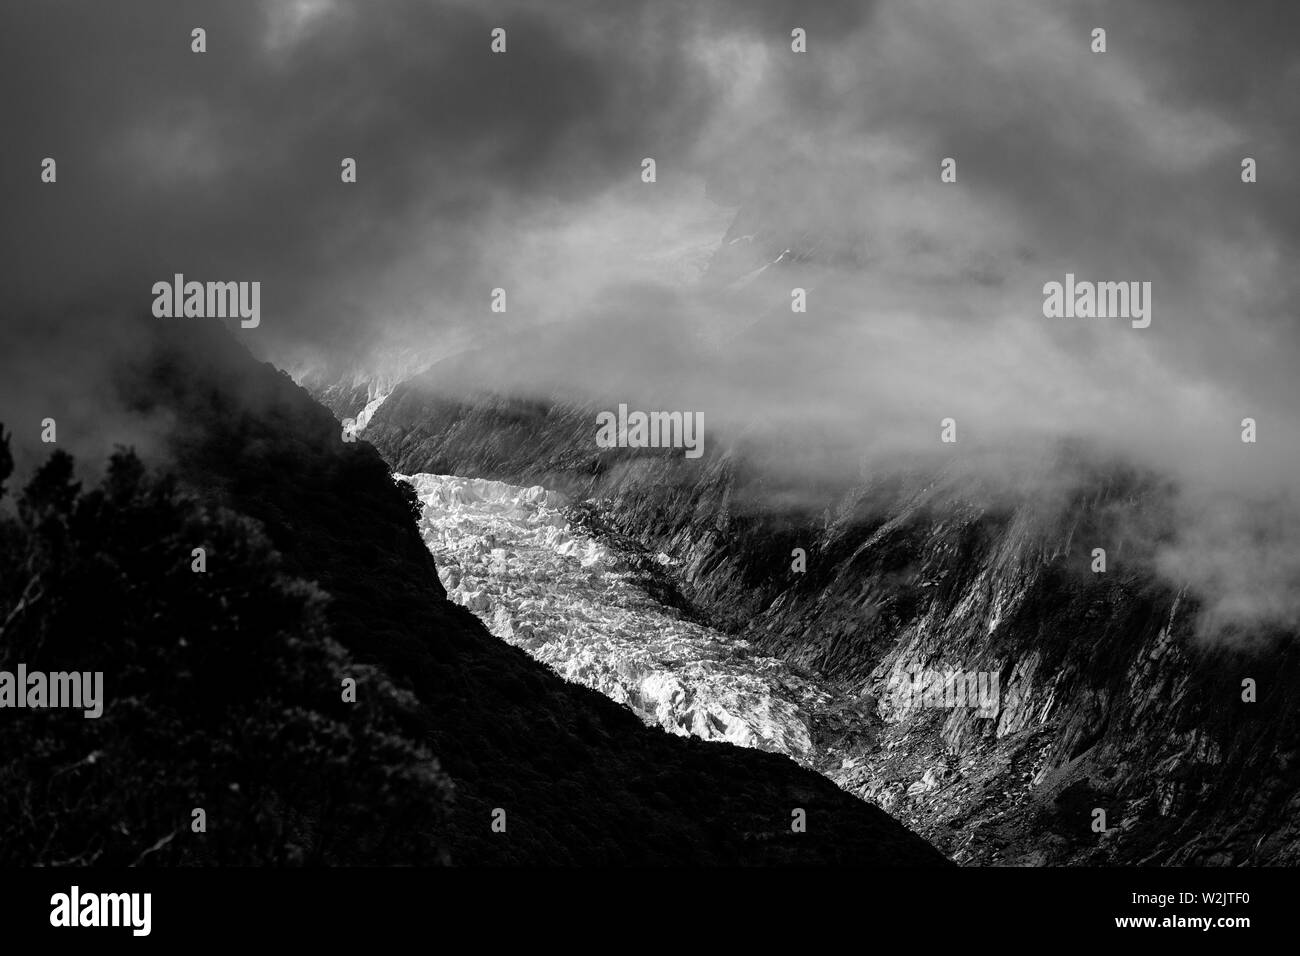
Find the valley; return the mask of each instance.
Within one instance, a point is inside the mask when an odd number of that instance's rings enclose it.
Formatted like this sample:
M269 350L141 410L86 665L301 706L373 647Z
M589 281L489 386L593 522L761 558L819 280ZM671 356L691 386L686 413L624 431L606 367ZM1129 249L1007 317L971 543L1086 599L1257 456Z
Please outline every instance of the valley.
M593 406L562 399L522 401L462 387L474 366L463 360L398 384L367 426L365 436L400 473L446 475L561 493L596 541L564 544L594 557L603 541L634 557L655 604L623 592L624 609L648 614L641 625L580 609L566 632L559 602L544 616L523 598L481 608L497 632L574 677L667 727L781 750L914 829L959 864L1057 865L1285 863L1300 858L1300 767L1295 754L1300 658L1281 636L1244 647L1198 641L1196 595L1169 586L1154 573L1151 547L1169 513L1167 484L1118 463L1089 463L1067 444L1041 458L1024 477L1024 493L1007 494L958 469L865 471L856 479L794 489L771 465L781 454L756 459L745 446L716 439L694 463L653 450L597 448L590 436ZM898 706L897 674L954 671L984 676L999 692L995 707ZM443 538L444 557L472 567L466 601L490 600L490 547L468 562ZM610 582L578 561L563 584L583 601L603 600ZM1255 673L1272 673L1256 703L1243 704L1239 681ZM1121 559L1102 574L1092 572L1092 546L1102 540ZM718 663L722 649L732 650L762 688ZM645 677L672 663L682 696ZM793 547L807 549L806 573L791 571ZM529 617L557 637L538 642ZM1097 809L1110 821L1103 832L1091 827ZM695 658L684 668L668 648ZM432 503L448 492L428 487Z

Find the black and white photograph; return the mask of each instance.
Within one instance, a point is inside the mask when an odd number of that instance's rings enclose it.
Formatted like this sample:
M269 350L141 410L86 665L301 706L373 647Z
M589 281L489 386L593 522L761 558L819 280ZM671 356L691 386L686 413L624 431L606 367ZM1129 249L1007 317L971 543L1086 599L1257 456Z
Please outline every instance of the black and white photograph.
M0 921L43 946L274 940L389 942L434 926L436 945L517 932L535 946L714 925L728 943L789 928L812 946L846 920L918 940L999 934L1248 945L1283 931L1300 879L1300 3L1284 0L5 0L0 9Z

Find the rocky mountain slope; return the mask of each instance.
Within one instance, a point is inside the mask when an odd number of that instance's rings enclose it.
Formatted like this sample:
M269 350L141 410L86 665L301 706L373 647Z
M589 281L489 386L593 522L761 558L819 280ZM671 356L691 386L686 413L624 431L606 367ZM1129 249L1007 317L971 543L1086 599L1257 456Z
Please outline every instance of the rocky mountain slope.
M756 450L740 439L713 442L697 462L674 450L599 449L593 439L597 406L558 394L525 400L476 389L474 365L492 358L467 354L400 385L371 422L366 437L396 469L545 486L587 504L594 529L663 556L687 617L738 638L837 689L837 704L817 715L811 735L842 758L827 774L847 789L888 808L961 863L1282 864L1300 862L1300 722L1300 657L1289 635L1263 634L1246 644L1203 644L1194 637L1196 596L1165 584L1152 570L1153 548L1172 532L1171 489L1156 478L1065 444L1044 454L1021 492L993 486L960 467L872 471L868 461L854 479L800 485L771 464L815 446L816 435L799 436L800 448ZM996 676L1001 697L992 715L971 708L899 704L898 675L945 668ZM1112 558L1106 574L1090 571L1091 549L1103 544ZM806 572L791 570L795 548L807 551ZM1246 678L1258 681L1258 700L1242 700Z
M465 864L816 864L945 865L940 853L885 814L778 754L685 738L649 726L606 697L562 678L489 633L473 614L449 601L416 525L417 499L367 443L344 441L337 420L285 374L255 361L223 330L202 320L169 325L143 320L137 332L145 347L113 377L133 412L167 425L165 446L154 450L171 480L202 506L239 516L274 553L267 557L295 594L309 587L320 618L301 635L288 617L277 624L299 649L329 638L334 670L356 666L359 697L385 694L405 703L390 723L395 759L438 760L437 783L453 792L448 806L433 802L423 819L403 803L413 841L402 862ZM308 807L284 804L285 788L252 793L248 809L274 841L296 832L321 833L346 805L350 822L365 805L364 790L421 768L403 765L343 786L351 764L325 761L333 780ZM336 753L346 752L350 731L335 672L322 683L317 669L290 675L292 692L333 715L338 727L304 713L301 720ZM131 705L148 721L152 697L124 702L113 697L126 682L155 690L185 677L145 661L121 659L116 639L104 643L109 714ZM240 674L270 674L294 664L262 659L279 645L264 636L241 643L239 652L210 658L200 645L193 665L242 687ZM178 694L155 719L163 736L188 741L223 705L224 696ZM233 745L232 756L292 781L301 766L288 740L272 736L252 751ZM137 808L193 799L148 776L123 782L122 798ZM9 755L0 775L41 786L60 771L30 755ZM386 862L382 846L361 854L346 834L337 838L327 861ZM239 591L222 602L255 630L263 605ZM87 515L74 526L93 548L115 532ZM122 580L111 572L107 579L136 589L135 606L155 590L152 577ZM109 769L81 766L78 787L107 786ZM23 595L15 583L4 590L8 620L20 614ZM189 543L166 564L188 582ZM232 559L219 545L206 558L213 568ZM90 563L100 578L116 565L101 556ZM807 832L791 829L796 809L806 811ZM94 605L60 602L84 617ZM53 619L28 624L37 639ZM123 641L142 639L128 620ZM176 862L175 846L153 862ZM4 661L22 649L2 644Z

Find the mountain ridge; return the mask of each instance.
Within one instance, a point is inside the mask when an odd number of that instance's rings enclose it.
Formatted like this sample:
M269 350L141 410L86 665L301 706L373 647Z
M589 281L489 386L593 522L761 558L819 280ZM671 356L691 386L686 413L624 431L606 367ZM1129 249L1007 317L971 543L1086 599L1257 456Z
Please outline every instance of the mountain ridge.
M334 640L361 665L377 668L415 702L407 724L453 785L456 795L444 815L426 821L454 865L712 865L817 864L948 865L942 855L884 813L778 755L675 737L645 726L630 713L595 692L567 682L491 635L470 612L447 601L433 560L417 534L413 490L392 480L390 468L367 442L346 442L336 418L284 373L254 359L216 323L151 324L142 319L150 346L116 376L123 400L138 415L172 422L160 465L204 505L227 508L256 523L279 554L283 571L324 591L323 620ZM807 833L791 829L795 809L807 812ZM496 810L505 810L506 832L493 832ZM257 667L256 656L240 666Z
M1300 859L1300 833L1290 821L1299 809L1300 663L1291 635L1261 632L1252 645L1206 644L1196 635L1197 598L1153 573L1154 546L1171 533L1170 488L1157 477L1112 459L1088 464L1089 449L1065 443L1041 465L1059 494L1042 498L981 486L978 476L923 468L872 471L812 489L766 465L783 457L769 447L759 459L715 434L703 460L690 464L671 451L597 448L593 440L598 404L554 394L524 400L464 385L475 377L471 362L441 363L398 387L372 421L367 437L396 468L545 486L586 500L608 530L672 557L675 586L699 619L842 685L846 703L863 702L880 716L877 739L849 741L841 785L889 808L960 863L1286 863ZM963 710L892 713L882 701L899 668L931 666L993 671L1008 694L994 721ZM1106 575L1089 572L1091 546L1106 542L1115 565ZM806 549L808 573L791 573L791 552ZM800 454L816 437L798 436L784 457ZM1244 679L1258 681L1258 701L1243 701ZM1106 810L1107 832L1093 832L1094 811ZM1206 843L1205 832L1223 832L1221 841Z

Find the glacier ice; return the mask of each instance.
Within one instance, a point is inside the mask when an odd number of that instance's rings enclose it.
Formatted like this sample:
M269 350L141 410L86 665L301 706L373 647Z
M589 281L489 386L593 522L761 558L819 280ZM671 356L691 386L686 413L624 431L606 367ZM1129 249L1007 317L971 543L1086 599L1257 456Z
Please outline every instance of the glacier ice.
M449 598L476 613L494 635L525 650L566 678L584 684L629 707L647 723L675 733L783 753L807 764L812 758L811 715L829 696L777 659L759 656L743 641L682 618L676 611L659 603L634 582L626 557L569 523L564 495L539 486L523 487L492 480L417 473L395 478L412 483L423 506L420 533L434 556Z

